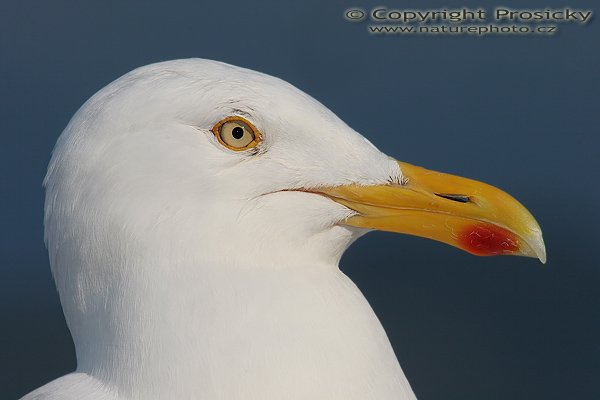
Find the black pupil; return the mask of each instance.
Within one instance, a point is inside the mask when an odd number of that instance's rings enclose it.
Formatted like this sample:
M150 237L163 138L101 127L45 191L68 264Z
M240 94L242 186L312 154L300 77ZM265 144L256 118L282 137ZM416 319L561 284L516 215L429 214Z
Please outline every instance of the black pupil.
M240 139L242 138L244 133L244 129L243 128L238 126L239 127L235 127L232 131L232 136L236 139Z

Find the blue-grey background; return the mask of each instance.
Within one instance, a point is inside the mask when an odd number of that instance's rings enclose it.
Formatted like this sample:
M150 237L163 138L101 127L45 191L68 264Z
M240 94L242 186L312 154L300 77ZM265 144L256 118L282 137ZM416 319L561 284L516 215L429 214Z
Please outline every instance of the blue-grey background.
M598 20L584 26L561 24L559 34L552 37L497 36L493 37L380 37L367 34L365 24L344 21L343 10L355 6L368 9L378 4L401 8L472 7L593 7L592 1L468 1L342 1L250 2L241 0L209 3L199 1L3 2L0 13L1 234L0 247L0 399L15 398L75 368L74 351L51 278L42 232L43 176L54 143L76 109L97 90L129 70L145 64L175 58L200 57L224 61L282 77L317 98L384 151L401 160L490 182L510 192L528 207L543 227L548 251L546 267L532 259L509 257L480 258L425 239L376 232L360 240L343 256L342 267L361 288L385 326L406 375L419 399L600 399L600 288L598 184L600 46Z

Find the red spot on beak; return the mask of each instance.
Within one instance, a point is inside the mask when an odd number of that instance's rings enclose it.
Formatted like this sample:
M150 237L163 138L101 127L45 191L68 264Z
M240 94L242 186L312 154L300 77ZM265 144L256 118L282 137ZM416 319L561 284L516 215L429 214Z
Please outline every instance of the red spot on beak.
M505 229L489 224L480 223L468 226L459 234L459 242L461 247L467 251L475 255L486 256L508 254L519 252L519 240L513 233Z

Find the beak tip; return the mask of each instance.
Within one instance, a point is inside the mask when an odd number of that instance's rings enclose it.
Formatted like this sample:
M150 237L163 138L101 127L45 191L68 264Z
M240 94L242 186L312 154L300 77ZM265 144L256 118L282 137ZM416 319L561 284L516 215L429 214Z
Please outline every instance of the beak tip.
M539 254L538 253L538 258L542 264L546 264L547 259L546 257L545 250L543 253Z
M542 247L539 250L537 254L538 258L542 264L546 264L547 260L546 251L545 247L542 243Z
M546 264L547 260L547 257L545 245L542 235L541 231L536 231L534 235L527 241L529 246L530 246L534 253L534 256L538 258L542 264Z

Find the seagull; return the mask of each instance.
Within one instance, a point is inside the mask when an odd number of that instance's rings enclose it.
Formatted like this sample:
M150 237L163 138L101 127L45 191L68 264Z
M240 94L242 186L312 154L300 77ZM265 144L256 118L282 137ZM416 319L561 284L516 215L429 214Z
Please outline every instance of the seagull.
M477 181L425 169L388 157L319 102L283 80L254 71L206 59L185 59L158 63L135 69L101 89L76 112L56 143L45 180L45 236L52 272L76 351L77 369L22 397L26 400L152 400L156 399L201 400L395 400L416 398L400 366L384 330L363 294L338 267L343 252L360 236L374 229L431 238L478 255L520 255L547 259L540 227L523 205L500 189Z

